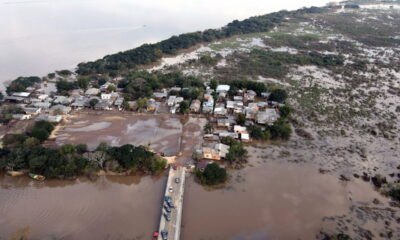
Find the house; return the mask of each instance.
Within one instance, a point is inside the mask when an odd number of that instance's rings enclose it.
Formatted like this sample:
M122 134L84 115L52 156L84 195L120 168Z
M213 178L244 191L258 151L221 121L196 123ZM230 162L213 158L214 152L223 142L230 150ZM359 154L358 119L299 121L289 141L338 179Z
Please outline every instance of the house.
M243 142L249 142L250 141L250 137L249 133L241 133L240 136L240 140Z
M214 100L212 96L211 97L206 100L208 101L204 101L202 105L202 109L203 113L212 113L214 106Z
M159 101L166 99L168 97L168 93L166 89L163 89L159 92L154 92L153 94L155 99Z
M124 101L124 99L122 98L117 98L114 103L115 106L120 110L122 110L122 105Z
M257 96L257 93L255 91L251 90L247 90L244 94L244 101L254 101L256 96Z
M147 111L154 112L152 111L156 111L157 105L156 106L156 101L153 99L149 99L147 102Z
M263 111L261 111L257 113L257 115L256 122L259 124L263 124L272 123L276 121L280 117L276 110L272 108L270 108Z
M218 85L216 89L217 94L218 93L223 92L228 92L230 90L230 86L228 85Z
M175 105L176 101L175 103L176 98L177 97L172 95L170 96L169 97L167 101L167 105L170 107L173 107L171 106Z
M17 97L27 98L32 94L29 92L14 92L12 95L12 96Z
M237 125L235 125L234 128L234 132L240 134L244 133L248 133L247 130L247 128L243 126Z
M89 106L89 98L82 96L78 97L80 98L76 98L75 103L74 101L71 105L72 108L76 108L78 109L85 108L83 107Z
M53 113L59 112L65 115L66 114L70 113L72 109L71 107L58 104L59 105L55 105L50 108L50 111Z
M170 92L179 92L183 89L182 88L178 87L172 87L171 89L170 87Z
M90 89L86 90L85 94L88 95L93 95L91 96L95 95L98 95L100 92L101 91L97 88L88 88Z
M267 92L262 92L261 95L263 98L268 99L268 97L269 97L271 93Z
M31 118L31 115L25 114L13 114L12 117L13 119L20 120L27 120Z
M246 119L253 120L255 119L257 114L259 110L257 103L249 103L245 110L246 115Z
M48 114L42 114L36 117L36 119L40 120L44 120L46 121L58 123L62 121L62 117L61 115L57 115L53 116Z
M226 118L221 118L223 119L217 119L217 127L230 128L231 125L235 123L235 120Z
M221 138L226 137L230 137L236 139L240 138L239 137L239 134L237 133L225 131L223 132L221 132L217 135Z
M233 99L235 101L241 101L242 103L243 99L243 96L234 96Z
M41 108L43 110L48 110L50 108L51 104L52 103L46 102L37 102L32 105L37 108Z
M70 98L63 96L55 96L55 98L53 102L55 104L59 104L68 105L72 102L72 98Z
M207 147L203 147L202 151L203 153L203 158L207 159L216 160L216 161L221 160L221 159L226 157L226 155L229 151L229 146L221 143L217 143L212 146Z
M190 106L190 111L194 113L199 113L200 111L201 105L201 101L197 99L193 100Z
M46 94L39 94L38 96L37 94L37 99L39 99L40 101L44 101L50 96Z
M178 104L184 101L184 98L182 97L177 97L175 100L175 104Z
M103 93L101 93L101 99L104 100L110 100L112 96L111 94Z
M41 108L24 108L25 113L32 116L35 116L41 113Z
M99 101L94 107L95 109L100 110L112 110L111 105L112 107L112 102L109 100L103 100L103 99Z
M176 104L170 108L170 112L171 114L175 114L179 107L179 106L180 105Z
M25 101L26 99L22 97L9 96L5 96L7 97L4 97L4 101L14 103L21 103Z
M227 101L227 110L231 113L233 112L239 114L239 113L243 113L243 107L244 105L242 101Z
M217 103L215 106L214 112L214 116L220 117L222 116L226 116L227 114L227 109L225 108L225 104L223 103Z

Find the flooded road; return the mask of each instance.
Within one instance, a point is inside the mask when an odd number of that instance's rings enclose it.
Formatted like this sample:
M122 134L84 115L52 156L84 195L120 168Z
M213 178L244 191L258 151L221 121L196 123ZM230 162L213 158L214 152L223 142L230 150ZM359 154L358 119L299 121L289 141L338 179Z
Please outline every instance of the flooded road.
M15 178L7 176L0 176L0 239L9 239L26 234L29 239L104 239L111 240L116 239L120 240L127 239L149 239L158 226L159 212L159 207L166 178L137 177L131 176L113 176L101 177L95 182L88 181L84 178L74 181L47 180L43 182L35 182L25 177Z

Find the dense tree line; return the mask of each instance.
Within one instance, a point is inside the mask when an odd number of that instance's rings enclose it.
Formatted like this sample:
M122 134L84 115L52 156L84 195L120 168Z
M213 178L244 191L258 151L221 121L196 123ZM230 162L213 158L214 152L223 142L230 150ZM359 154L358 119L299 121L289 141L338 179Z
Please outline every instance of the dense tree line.
M151 63L160 59L165 54L173 54L182 49L186 49L200 43L208 42L224 38L230 37L234 35L268 31L278 24L284 22L286 17L299 16L306 13L320 13L326 10L324 8L310 7L312 8L305 8L294 11L282 11L254 17L241 21L235 20L224 27L220 29L209 29L202 32L200 31L178 35L154 44L145 44L134 49L106 56L103 58L92 62L82 63L78 64L77 73L81 75L98 74L109 73L114 74L117 72L133 68L137 66Z
M9 86L6 89L7 94L11 94L14 92L21 92L25 91L27 87L29 87L33 86L37 83L40 83L42 79L36 76L32 76L30 77L19 77L11 82Z

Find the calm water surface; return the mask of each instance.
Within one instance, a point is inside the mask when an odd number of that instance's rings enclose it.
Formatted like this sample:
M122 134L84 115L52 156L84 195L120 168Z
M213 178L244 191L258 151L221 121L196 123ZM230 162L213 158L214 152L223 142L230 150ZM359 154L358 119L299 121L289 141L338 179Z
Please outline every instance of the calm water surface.
M254 0L250 1L234 0L190 0L150 0L146 1L138 0L0 0L0 84L22 75L44 75L55 70L75 67L79 62L97 59L107 54L125 50L149 42L156 42L175 34L220 27L235 19L240 19L285 9L293 10L304 6L323 5L329 0L290 0L276 1Z

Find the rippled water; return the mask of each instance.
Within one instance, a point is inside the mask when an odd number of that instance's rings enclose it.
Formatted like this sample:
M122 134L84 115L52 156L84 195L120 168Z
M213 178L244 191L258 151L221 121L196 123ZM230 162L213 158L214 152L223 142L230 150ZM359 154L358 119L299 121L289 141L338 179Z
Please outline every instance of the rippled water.
M114 176L100 177L95 183L84 179L72 181L47 180L43 182L35 182L26 177L18 177L0 176L0 239L9 239L25 232L30 239L148 239L158 226L159 212L159 207L166 178Z

